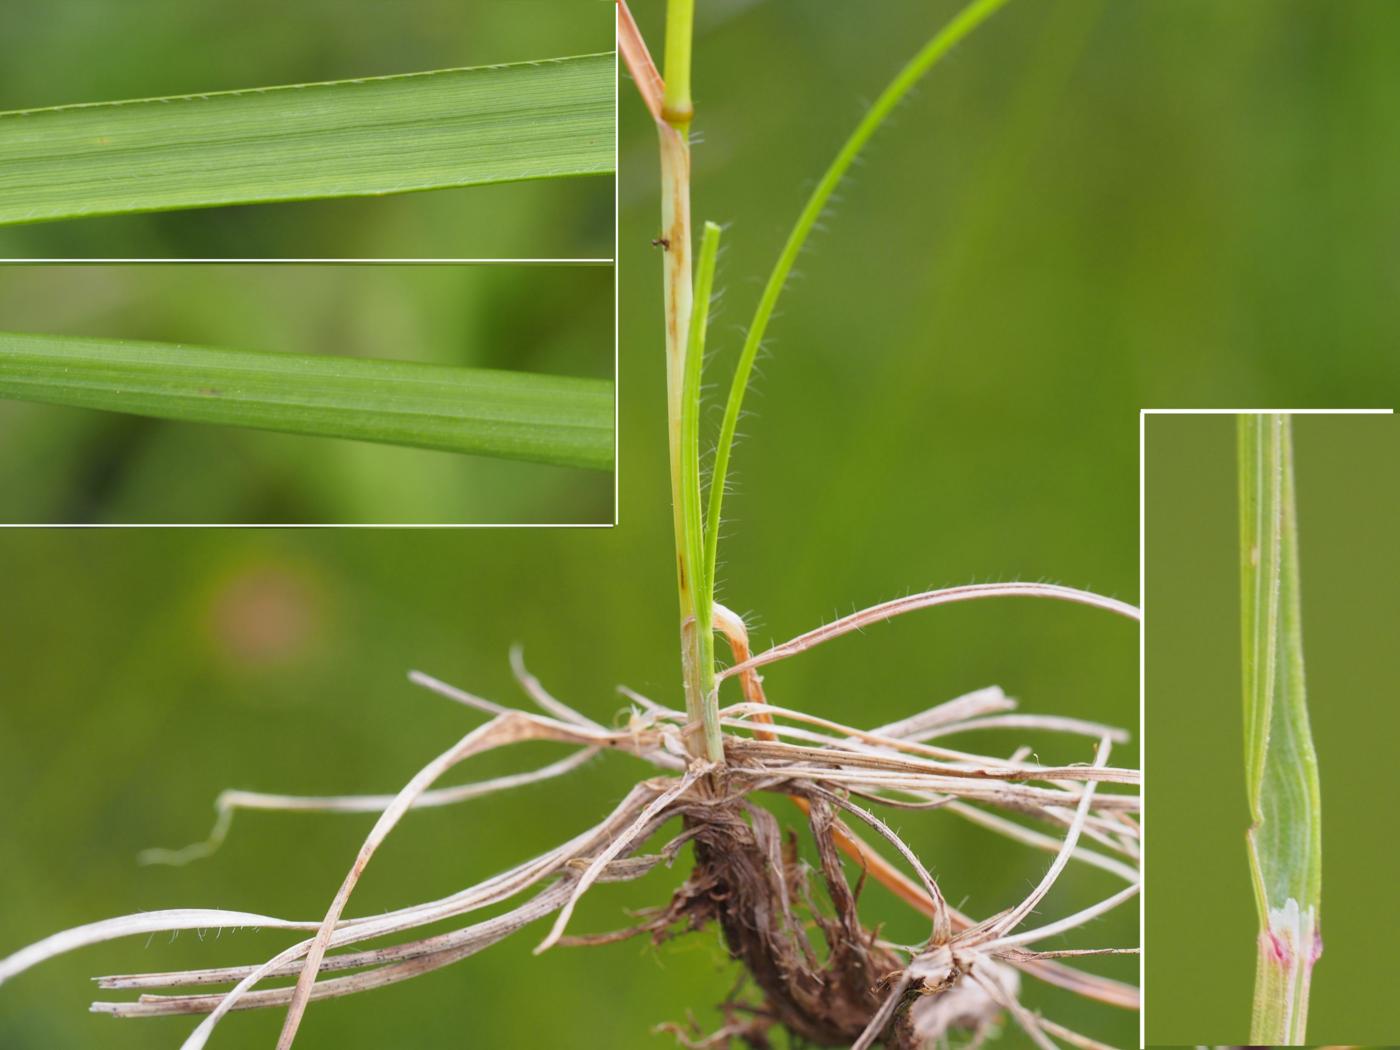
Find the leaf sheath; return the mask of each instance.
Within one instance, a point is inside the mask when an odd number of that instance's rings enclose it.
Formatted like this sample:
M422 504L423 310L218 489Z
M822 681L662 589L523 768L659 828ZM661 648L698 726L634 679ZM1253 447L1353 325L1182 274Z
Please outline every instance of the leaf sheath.
M0 224L28 223L75 217L317 198L374 195L552 177L613 172L615 55L608 53L547 61L145 100L87 104L0 113Z
M613 385L610 381L358 358L213 349L154 343L0 333L0 397L129 413L154 417L402 445L605 470L613 463Z
M1247 839L1260 925L1252 1044L1300 1044L1304 1042L1310 974L1321 947L1319 924L1321 878L1321 813L1317 762L1308 720L1302 648L1297 533L1290 418L1285 415L1243 415L1238 420L1243 674L1246 782L1252 822Z

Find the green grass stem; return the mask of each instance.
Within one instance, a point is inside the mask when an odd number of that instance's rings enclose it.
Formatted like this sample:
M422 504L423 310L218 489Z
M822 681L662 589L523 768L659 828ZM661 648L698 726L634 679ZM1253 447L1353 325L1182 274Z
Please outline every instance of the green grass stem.
M693 102L691 94L691 69L693 34L694 0L668 0L663 64L664 88L662 115L667 122L684 133L693 118Z

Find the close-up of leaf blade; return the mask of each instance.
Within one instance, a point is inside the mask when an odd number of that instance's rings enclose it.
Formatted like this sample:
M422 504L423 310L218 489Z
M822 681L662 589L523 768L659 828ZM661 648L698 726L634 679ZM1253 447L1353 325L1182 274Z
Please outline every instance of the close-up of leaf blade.
M614 125L615 57L608 53L533 62L133 101L95 103L0 113L0 225L79 217L292 200L375 195L535 179L612 173L615 168Z
M350 357L213 349L167 344L0 332L0 398L115 411L160 418L367 441L604 470L613 464L613 383L603 380Z
M1261 929L1251 1042L1304 1043L1309 980L1313 963L1320 952L1321 814L1317 762L1308 719L1302 649L1297 530L1290 416L1259 414L1238 418L1243 676L1246 778L1251 817L1248 843Z

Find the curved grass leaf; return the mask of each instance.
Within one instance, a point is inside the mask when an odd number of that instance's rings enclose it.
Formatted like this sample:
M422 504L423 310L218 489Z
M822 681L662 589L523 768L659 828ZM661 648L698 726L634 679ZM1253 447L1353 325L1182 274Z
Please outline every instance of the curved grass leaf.
M1002 8L1009 0L971 0L938 31L893 78L854 129L812 191L789 234L766 283L748 329L733 376L714 455L706 515L706 570L712 580L716 571L718 538L729 461L747 387L770 321L789 276L809 236L843 178L866 145L902 100L950 51Z
M180 345L43 335L0 333L0 397L131 413L139 415L410 446L606 470L613 464L613 385L610 381L358 358L197 348Z
M1321 875L1321 814L1317 762L1308 719L1302 650L1297 537L1290 416L1261 414L1240 416L1238 421L1243 669L1246 780L1252 823L1247 839L1260 925L1251 1043L1289 1045L1304 1044L1311 970L1322 949L1319 922Z
M373 195L614 171L615 56L608 53L546 61L146 100L88 104L0 113L0 225L86 216L317 198Z

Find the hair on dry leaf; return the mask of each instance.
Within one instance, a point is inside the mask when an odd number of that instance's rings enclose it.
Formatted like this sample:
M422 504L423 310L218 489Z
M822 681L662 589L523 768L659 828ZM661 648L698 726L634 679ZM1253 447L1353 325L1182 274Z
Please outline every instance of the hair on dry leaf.
M1069 718L1009 713L1016 704L995 688L980 690L892 724L864 730L768 703L756 669L867 622L966 596L963 587L874 608L754 656L741 618L718 605L715 627L730 643L744 701L722 708L724 767L687 756L685 714L625 690L635 705L626 726L608 729L549 694L514 652L511 665L541 714L506 708L414 672L413 681L492 716L426 765L395 795L311 798L226 791L213 837L196 848L148 858L183 862L218 845L236 808L380 813L330 906L320 920L294 920L214 909L144 913L65 931L0 961L0 983L54 955L114 938L163 930L252 925L311 933L259 965L99 977L100 988L139 992L135 1001L94 1003L92 1010L126 1018L182 1014L205 1015L182 1046L199 1049L230 1011L271 1007L288 1010L278 1047L291 1048L308 1003L398 983L458 962L551 915L554 923L535 951L646 936L657 942L713 925L747 974L747 987L721 1004L725 1024L712 1034L670 1026L686 1046L770 1045L769 1032L779 1026L814 1045L903 1048L931 1046L957 1029L985 1038L1004 1011L1040 1045L1102 1045L1027 1010L1018 998L1023 974L1117 1006L1136 1008L1137 989L1068 966L1061 958L1134 951L1126 947L1037 952L1031 946L1092 921L1138 893L1138 773L1107 764L1121 730ZM663 771L641 781L598 823L551 850L447 897L372 916L344 916L358 879L395 826L411 809L449 804L565 774L602 751L622 751ZM1026 898L979 922L952 906L923 860L871 807L947 812L1055 856ZM597 882L632 881L676 860L687 847L695 858L689 877L668 902L628 929L597 935L566 935L576 902ZM1005 727L1070 734L1096 741L1092 762L1065 766L1042 765L1019 752L1008 760L928 741ZM432 787L445 772L477 755L524 741L553 741L574 748L570 756L536 770L447 789ZM1023 927L1073 860L1111 872L1127 885L1095 905L1033 929ZM858 902L871 883L881 884L930 921L929 937L917 945L894 945L861 921ZM799 857L797 839L761 801L784 795L802 809L819 864L814 873ZM413 938L411 931L519 898L511 910L434 936ZM984 585L982 596L1020 593L1080 601L1080 593L1034 585ZM883 839L899 859L894 863L851 828L852 819ZM652 836L679 821L679 830L658 853L640 853ZM1030 817L1056 834L1042 832L990 810ZM856 884L849 883L841 854L855 862ZM1127 605L1092 602L1135 618ZM280 977L292 985L258 987Z

